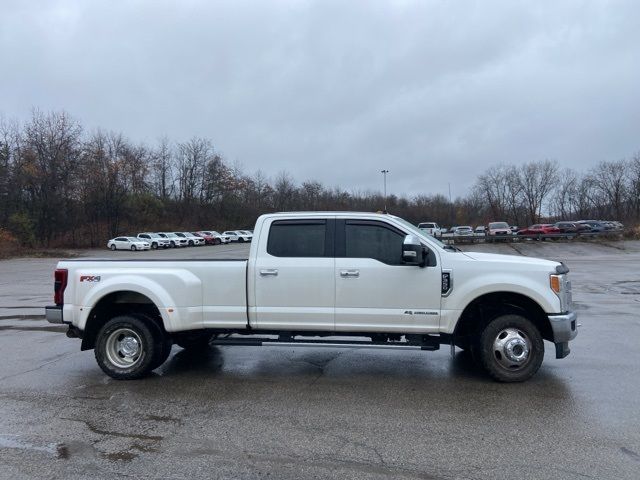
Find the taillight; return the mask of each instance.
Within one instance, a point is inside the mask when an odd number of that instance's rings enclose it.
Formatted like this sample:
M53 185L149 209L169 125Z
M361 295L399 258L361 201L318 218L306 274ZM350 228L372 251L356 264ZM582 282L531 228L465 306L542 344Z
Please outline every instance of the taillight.
M66 269L56 269L54 273L54 301L56 305L62 305L64 302L64 292L67 286L68 270Z

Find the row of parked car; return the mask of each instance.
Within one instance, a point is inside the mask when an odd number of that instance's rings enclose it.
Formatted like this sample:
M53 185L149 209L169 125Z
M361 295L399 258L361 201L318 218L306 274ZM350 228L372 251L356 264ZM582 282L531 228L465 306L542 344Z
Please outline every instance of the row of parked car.
M157 249L162 248L175 248L197 246L226 244L232 242L251 242L253 237L253 232L249 230L232 230L221 233L214 230L206 230L208 231L185 232L147 232L138 234L136 237L130 236L122 236L114 238L108 241L107 247L112 250L132 250L130 251Z
M578 221L560 221L553 224L535 224L525 228L520 228L516 226L511 226L505 222L491 222L486 226L477 226L475 229L471 226L456 226L449 229L439 227L435 222L424 222L419 224L418 228L433 236L438 238L445 234L450 234L455 237L478 236L498 237L512 235L531 236L561 234L569 234L602 233L620 231L624 228L622 223L615 221L589 220L582 220Z

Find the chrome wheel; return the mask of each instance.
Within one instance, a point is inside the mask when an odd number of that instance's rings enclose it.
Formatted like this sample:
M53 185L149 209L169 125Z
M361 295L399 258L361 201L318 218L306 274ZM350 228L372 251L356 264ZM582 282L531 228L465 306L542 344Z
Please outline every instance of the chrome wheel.
M139 334L133 330L128 328L119 328L111 333L108 337L105 343L105 351L107 358L111 364L118 368L125 369L135 366L143 357L144 349L143 343Z
M500 331L493 342L493 354L496 361L504 368L510 370L517 370L527 365L529 359L532 346L529 337L521 330L514 328L507 328Z

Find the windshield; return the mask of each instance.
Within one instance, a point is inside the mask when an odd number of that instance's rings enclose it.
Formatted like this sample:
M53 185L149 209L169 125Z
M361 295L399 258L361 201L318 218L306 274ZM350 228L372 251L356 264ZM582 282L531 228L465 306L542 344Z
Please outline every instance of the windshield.
M393 216L394 219L398 221L409 231L420 238L426 238L425 233L409 222L397 216ZM429 236L428 239L430 242L434 243L442 249L446 249L447 246L443 243L435 238L436 237Z
M242 231L240 232L246 235L251 235L251 232L244 230L246 231Z
M220 236L221 234L216 231L212 231L208 233L212 234L210 235L215 235Z
M124 237L130 242L139 242L143 241L143 240L133 237Z

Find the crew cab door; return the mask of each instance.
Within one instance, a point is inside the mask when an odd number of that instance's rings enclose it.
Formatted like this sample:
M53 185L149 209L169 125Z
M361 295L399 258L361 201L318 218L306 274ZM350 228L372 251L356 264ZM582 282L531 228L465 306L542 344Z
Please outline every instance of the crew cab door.
M255 325L261 329L296 330L334 330L335 285L334 272L335 267L334 250L334 219L313 217L308 219L272 220L263 225L263 231L267 231L267 235L261 234L257 248L258 253L253 267L250 271L254 282L255 301L254 305Z
M335 270L336 292L336 309L335 314L337 331L400 332L437 332L439 328L441 293L441 268L436 253L430 255L435 259L436 266L421 267L402 264L402 248L405 232L391 224L375 220L362 220L336 219L336 261Z

